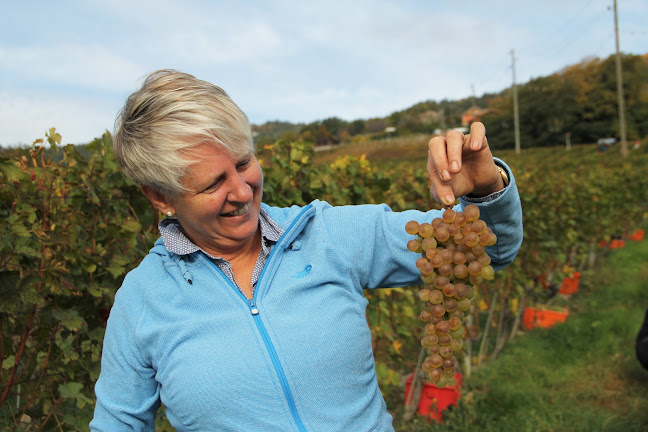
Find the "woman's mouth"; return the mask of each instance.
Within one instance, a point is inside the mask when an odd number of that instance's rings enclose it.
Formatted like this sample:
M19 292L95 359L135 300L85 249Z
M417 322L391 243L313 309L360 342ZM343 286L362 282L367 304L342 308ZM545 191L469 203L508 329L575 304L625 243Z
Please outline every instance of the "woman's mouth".
M249 202L248 204L247 204L243 207L237 210L230 212L222 214L222 216L230 217L231 216L236 216L241 215L245 213L249 210L250 206Z

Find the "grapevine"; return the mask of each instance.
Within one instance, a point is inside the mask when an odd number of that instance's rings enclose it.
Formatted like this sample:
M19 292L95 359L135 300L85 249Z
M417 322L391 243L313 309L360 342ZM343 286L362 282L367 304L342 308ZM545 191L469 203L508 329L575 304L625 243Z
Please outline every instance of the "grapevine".
M429 378L439 388L454 384L454 373L458 355L463 355L466 318L476 300L475 291L484 280L491 280L494 276L494 270L485 248L495 244L497 240L496 236L480 217L480 210L475 204L468 204L462 213L447 207L440 217L433 219L431 223L419 223L413 220L408 222L405 227L406 232L417 237L407 242L407 249L421 255L416 261L424 286L419 292L419 297L424 303L425 308L420 315L421 320L425 322L425 334L421 340L421 344L426 350L428 354L421 366Z

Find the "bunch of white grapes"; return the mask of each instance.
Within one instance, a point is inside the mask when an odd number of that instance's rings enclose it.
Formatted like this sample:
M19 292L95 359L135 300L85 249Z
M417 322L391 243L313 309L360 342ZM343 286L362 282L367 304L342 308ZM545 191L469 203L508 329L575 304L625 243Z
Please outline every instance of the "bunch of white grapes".
M421 365L429 379L439 388L455 384L454 374L457 357L464 350L465 319L470 313L471 307L476 301L475 290L482 281L493 279L494 271L485 248L496 243L496 236L483 220L479 219L480 213L479 208L473 204L468 204L461 213L449 208L445 209L440 218L436 218L430 223L407 222L405 229L408 233L417 237L407 242L407 249L421 255L416 261L424 286L419 292L419 298L424 302L425 308L419 316L425 323L425 335L420 342L429 354Z

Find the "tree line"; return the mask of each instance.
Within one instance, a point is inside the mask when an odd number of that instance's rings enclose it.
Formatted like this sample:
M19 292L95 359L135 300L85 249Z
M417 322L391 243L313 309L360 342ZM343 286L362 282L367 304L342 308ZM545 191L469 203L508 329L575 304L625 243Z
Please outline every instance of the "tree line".
M536 78L517 86L519 106L521 146L525 148L563 145L567 139L575 143L591 143L602 137L618 137L619 124L618 117L615 56L604 59L593 57L567 67L549 76ZM349 121L334 117L303 124L275 121L253 126L256 141L261 147L278 139L289 141L301 140L311 142L317 146L332 145L359 140L418 134L434 134L451 128L464 126L461 115L470 107L477 106L487 111L484 115L473 119L485 122L489 137L495 148L514 148L512 88L503 91L459 100L423 101L404 110L392 112L389 116ZM632 141L648 135L648 55L628 55L622 57L624 95L625 95L627 138Z

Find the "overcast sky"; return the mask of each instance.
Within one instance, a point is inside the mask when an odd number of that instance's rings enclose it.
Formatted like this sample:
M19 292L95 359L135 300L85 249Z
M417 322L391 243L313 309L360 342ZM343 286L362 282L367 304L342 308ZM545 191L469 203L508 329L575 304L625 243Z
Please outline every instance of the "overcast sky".
M613 0L463 0L316 0L219 1L197 0L124 0L32 1L0 0L0 145L29 144L55 126L66 143L85 143L113 128L115 116L125 100L146 74L161 68L176 68L223 87L247 114L253 124L274 120L306 123L335 116L348 120L382 117L425 100L457 99L505 89L512 84L511 50L515 50L517 83L553 73L590 56L605 58L615 52ZM632 54L648 53L648 0L618 0L621 51Z

